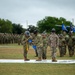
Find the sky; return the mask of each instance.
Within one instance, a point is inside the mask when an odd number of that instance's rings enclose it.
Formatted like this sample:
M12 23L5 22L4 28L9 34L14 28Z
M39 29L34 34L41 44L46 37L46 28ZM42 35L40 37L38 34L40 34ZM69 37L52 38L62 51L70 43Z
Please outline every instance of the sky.
M27 28L28 26L26 25L32 25L36 26L37 22L40 20L44 19L46 15L47 16L51 16L59 18L59 17L63 17L67 20L71 21L72 23L72 19L74 24L75 24L74 19L75 21L75 0L0 0L0 18L3 19L7 19L11 21L13 23L19 24L23 25L23 28Z

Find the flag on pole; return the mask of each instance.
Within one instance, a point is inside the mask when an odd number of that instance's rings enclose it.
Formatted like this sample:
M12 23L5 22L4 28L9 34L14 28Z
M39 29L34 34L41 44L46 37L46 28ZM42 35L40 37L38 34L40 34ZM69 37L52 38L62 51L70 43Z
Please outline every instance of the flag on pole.
M75 32L75 26L73 26L73 32Z
M65 25L63 23L62 25L62 30L64 31L68 31Z
M75 25L74 27L71 23L70 27L70 31L71 31L75 32Z

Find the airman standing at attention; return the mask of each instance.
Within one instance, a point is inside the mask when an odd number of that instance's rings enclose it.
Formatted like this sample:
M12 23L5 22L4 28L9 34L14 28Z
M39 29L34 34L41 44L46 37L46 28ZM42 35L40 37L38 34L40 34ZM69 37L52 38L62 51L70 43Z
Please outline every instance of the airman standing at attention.
M65 39L65 41L67 41L66 35L67 37L66 31L63 31L62 35L63 33L63 39ZM67 49L66 50L67 45L65 45L64 48L64 55L66 55ZM67 43L68 42L66 42L66 43Z
M69 33L68 45L69 55L71 58L74 54L74 50L75 42L75 37L73 36L73 32L71 30Z
M65 38L64 39L62 34L60 34L59 39L59 47L60 57L63 57L64 55L66 45L66 41Z
M43 59L47 59L47 55L46 57L47 53L48 41L47 33L45 32L42 33L43 44L42 57Z
M57 31L53 28L49 37L49 42L48 40L49 44L49 45L51 49L52 53L51 52L52 56L52 62L57 62L56 57L57 48L59 45L59 38L57 34L55 32Z

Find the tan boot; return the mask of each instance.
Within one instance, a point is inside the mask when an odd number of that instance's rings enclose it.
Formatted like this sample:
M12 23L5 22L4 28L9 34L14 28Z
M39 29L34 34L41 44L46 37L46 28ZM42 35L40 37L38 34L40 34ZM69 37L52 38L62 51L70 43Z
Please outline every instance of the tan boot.
M52 58L52 62L57 62L56 58Z
M52 63L54 60L54 58L52 58Z
M41 57L37 57L39 58L35 61L41 61Z
M29 61L31 59L28 59L25 57L24 56L24 61Z

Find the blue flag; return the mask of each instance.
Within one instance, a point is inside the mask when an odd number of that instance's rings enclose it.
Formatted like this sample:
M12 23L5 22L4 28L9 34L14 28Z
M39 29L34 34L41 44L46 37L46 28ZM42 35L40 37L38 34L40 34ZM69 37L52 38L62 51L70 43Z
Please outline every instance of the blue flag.
M70 27L70 31L73 31L73 25L71 23Z
M32 39L29 39L28 42L31 43L32 43Z
M75 32L75 25L74 27L71 23L70 27L70 31L71 31Z
M75 32L75 26L73 26L73 32Z
M35 51L36 49L36 45L34 45L32 46Z
M64 31L68 31L65 25L63 23L62 25L62 30Z

